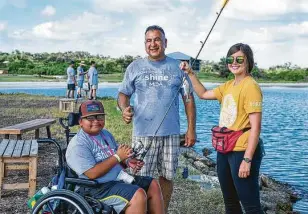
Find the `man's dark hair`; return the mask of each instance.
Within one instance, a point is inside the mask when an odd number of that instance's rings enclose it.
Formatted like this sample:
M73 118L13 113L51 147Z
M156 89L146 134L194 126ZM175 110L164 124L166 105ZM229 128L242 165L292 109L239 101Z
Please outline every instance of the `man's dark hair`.
M254 66L254 59L253 52L249 45L241 43L237 43L231 47L230 48L227 54L227 58L228 57L235 53L239 51L242 51L244 54L247 60L248 68L248 73L252 73L251 72Z
M95 61L91 61L91 65L95 64Z
M157 30L160 31L163 36L165 36L165 32L164 32L163 28L157 25L151 25L153 26L148 26L146 29L145 34L149 31Z

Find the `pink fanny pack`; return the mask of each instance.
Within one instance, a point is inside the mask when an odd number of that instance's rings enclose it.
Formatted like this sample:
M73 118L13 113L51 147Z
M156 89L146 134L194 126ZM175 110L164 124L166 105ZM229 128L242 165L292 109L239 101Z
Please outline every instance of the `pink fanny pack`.
M251 128L246 128L242 130L236 131L231 130L225 127L214 126L211 130L212 132L212 144L215 149L216 150L221 153L227 153L233 151L234 148L238 139L242 134L250 129Z

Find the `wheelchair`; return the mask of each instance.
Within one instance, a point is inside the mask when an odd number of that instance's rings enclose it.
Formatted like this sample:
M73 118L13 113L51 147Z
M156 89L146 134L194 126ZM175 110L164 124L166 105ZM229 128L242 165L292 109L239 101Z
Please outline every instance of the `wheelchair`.
M94 188L100 185L97 181L93 180L78 178L77 174L67 166L65 158L65 153L66 149L62 150L61 146L56 140L47 138L45 139L38 139L38 143L47 143L55 145L57 149L58 155L58 159L57 170L56 174L53 178L51 183L49 186L50 188L53 184L52 183L56 181L57 185L57 189L49 192L40 197L35 204L31 212L33 214L102 214L116 214L116 213L112 206L109 206L100 201L89 196L85 194L83 190L86 188ZM74 136L77 133L70 133L70 127L78 124L77 113L69 113L68 118L60 118L59 121L61 125L65 130L67 145L70 138ZM75 191L75 187L78 187L78 191Z

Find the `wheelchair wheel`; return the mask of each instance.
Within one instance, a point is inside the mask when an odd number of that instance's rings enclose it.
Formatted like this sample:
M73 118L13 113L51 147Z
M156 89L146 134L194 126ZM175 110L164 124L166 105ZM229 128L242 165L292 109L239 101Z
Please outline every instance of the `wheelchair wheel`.
M94 213L91 207L87 202L86 200L76 193L73 192L68 190L56 190L46 194L39 199L32 210L32 214L94 214Z

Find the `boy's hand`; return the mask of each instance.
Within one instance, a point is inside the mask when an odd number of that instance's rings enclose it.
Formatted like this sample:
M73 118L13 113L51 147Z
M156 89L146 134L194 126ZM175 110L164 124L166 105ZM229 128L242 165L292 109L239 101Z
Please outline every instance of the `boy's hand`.
M127 166L133 169L137 172L138 171L143 167L144 163L142 160L139 160L135 158L129 160L127 165L129 165Z
M132 150L130 146L126 145L120 145L118 148L118 149L116 154L120 157L121 161L125 160L130 157L132 156Z

